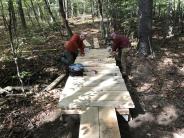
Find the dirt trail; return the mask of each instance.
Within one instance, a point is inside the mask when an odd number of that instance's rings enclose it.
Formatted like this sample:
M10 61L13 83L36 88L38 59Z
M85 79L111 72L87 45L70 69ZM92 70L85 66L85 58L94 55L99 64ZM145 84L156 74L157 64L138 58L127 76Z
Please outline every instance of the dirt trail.
M134 101L137 108L131 110L133 120L128 123L119 115L118 116L120 131L123 138L164 138L162 137L174 138L174 136L179 136L183 137L184 119L184 112L183 114L184 104L183 100L184 96L183 90L184 86L184 47L181 45L182 41L170 41L156 53L156 59L142 59L136 55L134 50L129 53L128 67L129 71L127 86ZM32 86L32 90L33 94L26 98L16 97L12 97L6 98L6 103L0 106L0 138L6 138L8 137L17 138L25 137L30 138L60 138L69 137L76 138L78 137L79 117L78 115L65 116L64 121L60 121L60 111L57 107L60 92L61 92L65 82L62 82L58 87L51 91L43 93L39 93L44 87L52 82L62 71L59 65L59 57L63 50L63 44L66 38L62 39L57 33L52 32L46 37L49 38L43 45L30 45L29 50L36 49L48 49L53 48L58 49L55 51L38 53L40 52L33 52L28 54L26 58L21 60L21 67L27 71L36 73L27 80L27 84ZM92 44L92 40L94 36L100 38L99 27L99 23L95 24L87 23L88 24L76 25L72 24L74 32L84 31L88 32L88 36L87 40ZM14 64L11 62L0 62L0 64L3 65L0 69L0 77L6 80L5 76L13 76L15 72ZM6 84L12 84L16 85L11 77L9 78Z

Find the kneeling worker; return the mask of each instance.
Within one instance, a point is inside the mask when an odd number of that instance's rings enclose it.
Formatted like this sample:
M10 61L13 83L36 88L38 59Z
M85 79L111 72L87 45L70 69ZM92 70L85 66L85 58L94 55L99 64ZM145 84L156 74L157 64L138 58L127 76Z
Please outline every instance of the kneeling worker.
M64 54L61 60L62 64L65 64L63 65L68 66L74 63L76 58L78 55L78 50L80 50L80 55L83 56L85 55L84 50L85 46L83 42L83 41L86 37L87 34L86 33L83 33L79 34L73 34L73 36L67 41L66 41L64 45L65 49Z

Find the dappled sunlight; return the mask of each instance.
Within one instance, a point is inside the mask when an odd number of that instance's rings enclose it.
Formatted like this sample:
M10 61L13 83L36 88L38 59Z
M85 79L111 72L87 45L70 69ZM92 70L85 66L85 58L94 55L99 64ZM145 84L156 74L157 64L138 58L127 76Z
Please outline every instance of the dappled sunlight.
M160 125L168 125L175 121L178 117L177 108L176 110L175 106L171 105L170 106L164 107L162 112L156 117L157 123Z
M164 82L163 83L162 90L169 90L173 89L174 81L175 80L169 80Z
M116 113L115 115L114 110L108 110L110 111L106 112L105 116L107 116L103 118L104 120L102 121L107 122L112 122L110 121L114 122L112 121L117 119ZM106 124L110 126L106 126L111 128L115 126L114 125L113 123L110 123Z
M145 123L149 123L154 122L155 118L151 113L147 113L145 114L141 114L137 117L129 122L129 126L133 128L142 127L140 126L145 125Z
M110 76L103 74L105 75L99 75L92 77L89 80L89 77L72 77L70 76L67 81L71 83L66 84L64 89L64 93L62 93L60 97L60 101L59 105L62 106L67 106L68 104L68 108L78 108L85 109L85 105L86 106L90 104L95 104L94 101L96 101L96 104L101 101L105 100L109 100L111 99L112 101L117 100L119 101L124 98L128 100L130 97L130 95L124 95L122 96L123 93L122 88L127 88L124 86L122 86L123 82L122 78L118 76L114 76L110 77ZM125 92L128 89L124 89ZM117 90L120 89L120 91ZM114 92L112 91L115 90Z
M164 107L162 112L158 115L153 115L155 114L149 113L141 114L129 122L130 127L133 128L137 128L142 126L146 124L146 123L151 124L162 125L164 126L169 125L174 122L178 118L177 109L172 105L170 106Z
M183 138L184 136L184 128L180 128L182 129L179 129L173 133L173 138Z
M178 73L182 75L184 75L184 64L183 67L179 67L178 69Z
M47 110L43 112L43 111L40 112L36 115L30 119L30 123L29 124L30 126L33 125L32 123L38 127L50 122L53 122L60 117L61 113L60 109L53 110L51 109L49 110ZM34 129L34 126L33 127Z
M145 83L139 87L139 91L146 91L150 90L153 85L152 83Z
M162 61L159 66L165 66L163 67L170 65L170 66L173 65L173 59L171 58L166 57L162 59Z

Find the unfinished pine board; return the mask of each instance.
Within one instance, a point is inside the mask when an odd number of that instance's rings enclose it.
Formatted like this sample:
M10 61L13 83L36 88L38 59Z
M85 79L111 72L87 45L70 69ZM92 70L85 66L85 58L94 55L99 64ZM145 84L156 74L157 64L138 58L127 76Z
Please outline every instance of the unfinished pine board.
M114 59L112 58L103 58L99 59L101 58L92 59L80 58L81 59L76 59L76 61L74 61L82 64L83 62L90 61L100 63L116 63Z
M92 61L98 60L96 61L101 60L116 60L114 58L110 57L101 57L103 56L99 57L94 57L94 55L92 59L92 57L82 56L84 57L78 57L77 60L94 60Z
M133 102L125 85L123 79L121 79L117 76L118 77L106 78L102 79L101 81L96 77L91 77L93 78L87 77L69 77L66 84L60 97L60 101L59 105L61 108L70 109L74 109L78 108L84 110L86 107L91 106L108 106L120 108L134 108ZM122 85L124 84L124 88Z
M84 70L86 72L94 72L98 73L103 72L108 72L106 73L115 72L113 73L117 72L116 73L120 72L118 67L116 68L117 67L113 68L109 68L95 67L85 67Z
M98 38L93 38L94 48L100 48Z
M90 90L86 91L82 90L77 93L74 94L66 97L60 100L59 106L64 109L79 109L84 110L89 106L107 106L119 108L134 108L134 106L130 96L126 91L101 91L101 92Z
M90 78L89 76L83 77L72 77L70 76L67 81L65 85L65 88L62 90L65 91L65 89L71 89L73 90L78 89L80 90L81 88L88 87L94 87L90 89L105 90L118 90L127 91L127 89L123 79L118 76L110 77L112 76L107 76L103 78L104 77L92 77Z
M91 47L91 44L85 39L83 42L86 47Z
M98 108L96 107L90 107L90 108L86 110L86 113L85 111L82 115L81 113L80 120L80 125L79 134L79 138L100 138L99 125L99 117Z
M125 101L127 100L124 101L96 101L94 100L88 104L88 106L93 107L107 107L122 108L128 108L129 107L134 108L134 105L132 101L130 100Z
M118 114L125 115L129 115L130 113L129 114L129 109L125 108L116 108L116 111L120 113Z
M108 107L99 107L99 116L100 132L100 138L121 138L118 124L116 113L114 108Z
M78 62L77 59L75 63L79 63L83 64L85 66L92 66L101 67L105 67L107 63L108 64L111 64L112 66L116 66L116 63L114 62L108 61L102 62L104 61L93 62L95 61L87 61L87 60L82 62L80 61Z
M78 56L77 58L81 59L82 58L89 59L102 58L111 58L115 60L114 57L113 57L108 53L103 53L103 52L97 55L98 54L94 54L90 53L90 51L87 53L85 53L85 56Z
M85 109L86 110L76 109L65 109L59 108L61 109L61 113L62 115L65 114L82 114L87 110Z
M84 77L72 77L70 75L66 83L62 93L65 97L68 96L75 94L76 92L83 91L89 91L89 90L101 92L99 91L116 91L127 91L127 89L123 79L121 77L117 76L107 76L103 77L99 76L91 77L88 76ZM115 84L119 83L121 84L117 86L121 87L117 89L114 89L118 87L113 88L113 84L109 84L109 82L113 82ZM89 86L92 85L92 87ZM97 86L94 86L95 85Z
M89 70L91 71L87 70L89 71L84 71L83 74L89 76L102 75L100 74L117 74L119 77L121 74L119 71L115 70L114 69L113 73L112 72L110 69L108 70L98 70L100 71L94 70Z

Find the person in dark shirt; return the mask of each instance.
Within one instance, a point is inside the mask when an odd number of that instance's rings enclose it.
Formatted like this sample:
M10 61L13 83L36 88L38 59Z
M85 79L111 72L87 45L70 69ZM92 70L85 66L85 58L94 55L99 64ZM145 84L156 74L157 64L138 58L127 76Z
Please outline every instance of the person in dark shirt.
M116 60L116 64L119 66L121 71L123 75L127 75L126 65L126 61L127 53L129 49L131 46L131 44L128 38L122 35L116 34L118 33L113 32L111 35L112 41L113 42L112 47L112 56L114 56Z

